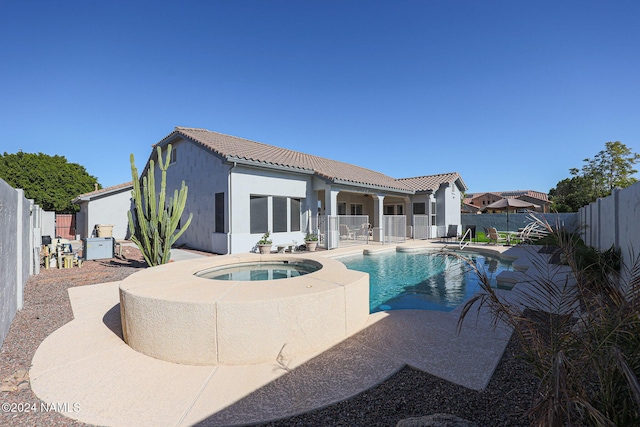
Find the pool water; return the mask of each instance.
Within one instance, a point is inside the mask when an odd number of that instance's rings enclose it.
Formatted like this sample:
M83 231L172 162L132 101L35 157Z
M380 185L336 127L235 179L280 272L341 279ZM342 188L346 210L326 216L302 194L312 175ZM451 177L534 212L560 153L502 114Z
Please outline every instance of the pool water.
M412 253L395 252L373 255L359 255L339 258L348 268L369 273L370 277L370 312L404 309L416 309L446 311L452 310L481 289L477 275L464 261L455 256L431 253ZM485 272L495 288L495 278L502 270L511 270L511 265L494 258L465 252L462 256L473 261L478 269Z
M236 265L220 267L198 272L197 276L203 278L217 280L250 281L255 281L276 280L301 276L319 270L318 265L301 262L290 262L286 261L280 262L275 261L273 262L245 263Z

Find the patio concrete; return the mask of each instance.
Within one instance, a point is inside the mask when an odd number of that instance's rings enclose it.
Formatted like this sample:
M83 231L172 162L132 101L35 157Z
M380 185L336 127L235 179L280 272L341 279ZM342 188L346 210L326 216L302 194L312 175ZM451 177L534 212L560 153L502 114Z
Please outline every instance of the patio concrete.
M118 282L68 289L75 319L51 334L39 347L33 359L30 374L32 391L46 403L69 403L68 417L97 425L188 426L207 419L207 425L242 425L285 417L319 408L351 397L383 381L404 366L408 365L472 389L480 390L486 387L510 339L511 331L506 327L491 328L489 315L484 312L464 323L461 333L456 333L458 309L448 313L431 311L396 311L373 313L361 330L333 347L288 359L281 358L265 363L229 366L195 366L166 362L136 352L123 341L119 305ZM335 256L364 250L360 247L314 253L313 256ZM409 247L442 247L438 242L408 242ZM508 249L496 247L489 250L503 252ZM377 250L372 244L366 249ZM377 246L383 251L390 247Z

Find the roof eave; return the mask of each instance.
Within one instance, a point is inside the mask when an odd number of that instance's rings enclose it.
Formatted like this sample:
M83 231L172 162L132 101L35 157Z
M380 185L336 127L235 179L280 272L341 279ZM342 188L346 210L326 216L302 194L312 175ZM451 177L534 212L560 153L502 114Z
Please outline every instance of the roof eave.
M466 192L468 189L467 185L466 184L459 175L455 182L458 182L462 192Z
M363 183L345 180L337 178L330 179L335 184L347 185L364 188L371 189L389 191L397 192L407 194L415 194L415 191L410 189L404 189L400 188L383 186L379 185Z
M91 194L83 196L79 196L73 199L72 202L74 204L78 204L84 202L88 202L95 198L101 198L109 196L114 194L118 194L124 192L133 190L133 184L130 185L126 185L106 191L102 191L95 194Z
M299 173L308 175L312 175L316 172L314 170L306 168L295 167L263 162L257 161L235 156L226 156L226 162L232 163L256 167L275 170L291 172Z
M79 204L82 202L90 201L90 197L86 197L87 196L83 197L77 197L72 200L72 203L75 204Z

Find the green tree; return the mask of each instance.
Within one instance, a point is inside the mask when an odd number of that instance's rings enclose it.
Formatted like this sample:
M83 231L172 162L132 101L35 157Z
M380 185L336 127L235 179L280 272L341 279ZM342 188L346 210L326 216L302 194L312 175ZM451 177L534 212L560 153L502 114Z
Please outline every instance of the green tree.
M552 202L552 210L559 212L577 212L579 208L588 204L591 202L591 182L583 176L574 176L571 178L566 178L558 183L556 187L550 190L549 195Z
M586 162L581 169L573 168L569 170L572 177L560 181L555 188L551 189L549 193L553 208L559 212L568 211L576 211L581 207L600 198L610 195L616 187L624 188L638 181L633 175L638 171L633 167L640 159L640 154L634 153L623 143L617 141L605 143L605 149L596 154L593 158L587 158L582 161Z
M634 153L624 144L618 141L605 143L605 150L600 151L594 158L583 159L586 164L582 166L582 176L591 182L591 202L600 197L606 197L617 187L624 188L636 182L637 178L631 177L638 171L632 167L640 160L640 154ZM579 176L581 172L574 168L569 171L574 176Z
M25 153L21 151L15 154L4 153L0 158L0 177L13 187L23 189L27 198L34 199L35 203L45 210L60 213L72 213L79 210L79 206L73 204L72 200L77 196L94 190L97 183L101 189L96 177L89 175L84 167L75 163L69 163L64 156L51 156L41 153Z

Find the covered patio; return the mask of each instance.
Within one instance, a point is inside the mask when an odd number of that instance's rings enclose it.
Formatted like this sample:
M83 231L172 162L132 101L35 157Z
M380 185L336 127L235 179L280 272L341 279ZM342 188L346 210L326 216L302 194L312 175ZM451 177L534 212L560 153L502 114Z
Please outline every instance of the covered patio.
M339 189L334 188L317 190L317 215L311 217L309 223L309 229L318 235L319 246L328 249L332 249L357 244L366 244L370 242L391 243L403 242L408 237L412 237L407 227L407 211L411 205L409 191L381 192L369 192L365 189Z

